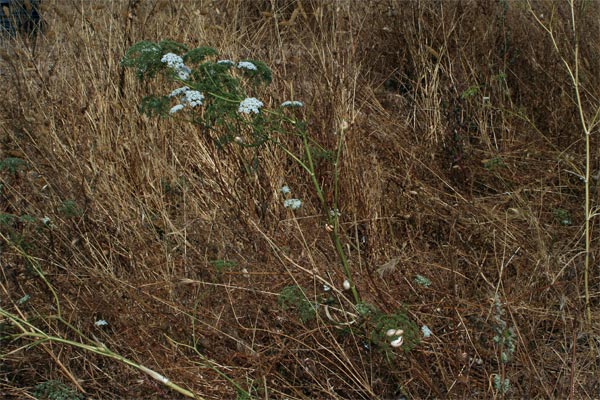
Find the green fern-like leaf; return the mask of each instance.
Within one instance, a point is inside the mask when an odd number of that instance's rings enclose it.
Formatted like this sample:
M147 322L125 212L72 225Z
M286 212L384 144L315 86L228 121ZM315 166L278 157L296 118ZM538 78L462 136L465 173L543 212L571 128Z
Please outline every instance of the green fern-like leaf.
M187 51L187 47L176 42L170 41L163 41L156 43L149 41L141 41L132 46L126 53L121 62L121 66L135 68L137 77L141 80L154 77L159 72L165 68L165 64L161 60L164 54L169 53L181 53Z
M204 60L207 56L211 56L218 55L218 52L214 48L208 47L201 47L191 50L186 54L183 57L184 62L189 63L198 63Z
M167 96L157 96L151 95L143 98L140 105L140 111L144 114L150 116L167 116L170 104L171 99Z
M20 170L27 169L27 162L19 158L13 157L9 157L0 161L0 171L5 170L5 169L12 174L16 174Z
M256 60L241 60L244 61L250 62L256 66L257 70L253 70L243 69L245 75L251 76L253 80L255 85L262 84L260 83L267 85L271 83L272 79L272 74L271 70L264 62Z

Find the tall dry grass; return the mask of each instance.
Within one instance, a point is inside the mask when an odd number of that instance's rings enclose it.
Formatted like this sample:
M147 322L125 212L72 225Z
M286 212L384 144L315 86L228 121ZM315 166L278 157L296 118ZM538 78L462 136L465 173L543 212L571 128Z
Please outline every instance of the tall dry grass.
M47 31L35 40L5 39L0 66L6 93L1 98L0 160L10 157L26 160L28 168L15 173L1 171L0 213L51 219L51 230L17 218L1 226L1 307L23 316L49 334L76 340L89 337L207 399L236 398L235 388L225 375L257 398L339 399L462 398L594 398L600 396L597 361L598 274L593 262L590 285L593 326L584 325L583 260L584 187L578 175L584 164L584 145L572 85L560 59L573 59L573 41L578 40L585 113L597 113L600 84L598 4L584 1L576 3L577 36L573 38L568 6L552 2L315 1L297 0L198 2L142 1L43 1ZM277 303L282 288L297 283L308 289L308 298L318 297L324 279L341 289L343 276L323 225L324 219L308 178L275 147L261 151L257 173L245 173L243 154L231 148L222 150L193 127L172 119L148 119L136 109L143 95L158 85L140 83L118 63L130 45L142 40L165 40L216 47L225 59L260 59L273 68L274 83L260 95L272 104L291 97L305 101L311 136L332 151L342 127L346 127L339 180L341 221L355 281L362 299L389 313L403 307L418 324L432 328L433 336L390 360L355 330L341 330L323 316L305 324ZM25 350L26 340L7 340L12 329L4 318L0 323L2 357L0 390L5 398L31 398L35 384L58 379L94 398L177 398L177 394L129 366L77 348L51 343ZM512 330L516 347L510 361L502 362L502 346L493 340L500 318ZM305 200L302 210L294 214L284 209L277 190L285 183ZM598 129L592 133L592 204L598 205ZM318 165L318 178L328 194L334 192L333 168L325 162ZM530 12L555 27L561 55ZM37 265L58 295L61 319L77 329L81 337L57 318L57 301L33 267ZM503 395L494 385L494 376L510 379L510 390ZM234 267L218 271L214 260L234 261ZM414 283L416 274L431 280L428 289ZM592 235L591 258L598 256L597 234ZM110 323L104 329L93 325L100 318ZM287 145L301 152L300 145L291 141Z

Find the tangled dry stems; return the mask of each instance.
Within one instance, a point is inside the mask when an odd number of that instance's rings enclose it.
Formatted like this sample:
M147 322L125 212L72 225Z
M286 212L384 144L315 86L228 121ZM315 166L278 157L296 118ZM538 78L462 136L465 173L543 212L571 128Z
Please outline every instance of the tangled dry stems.
M63 319L81 332L208 399L234 398L236 389L219 371L257 397L270 398L432 398L480 398L503 397L493 386L494 373L511 379L510 398L589 398L598 397L597 326L583 326L582 260L583 186L573 171L582 166L584 150L571 85L549 38L530 16L526 3L474 1L445 3L278 1L229 2L43 2L48 31L34 42L19 38L6 44L1 67L7 92L1 101L1 157L25 159L29 168L14 174L2 172L2 214L50 217L54 228L40 231L22 222L2 227L5 236L18 234L58 295ZM277 294L294 283L306 288L308 299L318 296L325 280L340 288L343 279L307 179L276 147L261 154L257 174L244 174L244 154L234 149L221 150L190 126L174 121L143 118L136 109L145 89L118 65L127 48L141 39L158 40L168 38L192 45L210 45L232 60L253 57L273 67L274 84L261 95L274 101L292 96L307 103L310 132L324 147L334 149L341 124L347 124L339 185L345 240L361 298L388 313L404 306L419 324L430 326L435 335L391 360L354 331L343 331L322 317L306 324L277 305ZM173 392L129 367L79 349L52 344L2 356L2 391L6 398L24 398L37 383L57 378L97 398L175 398ZM47 317L57 313L54 297L20 252L6 240L0 246L2 306L30 318L50 334L81 340L61 322ZM594 114L600 87L597 3L580 2L577 10L585 112ZM555 21L562 55L571 56L568 9L542 0L531 5L536 15ZM506 321L516 332L516 353L504 364L494 338L494 299L502 302ZM286 183L304 196L303 212L293 215L283 208L277 190ZM331 166L322 161L318 178L328 193L334 191ZM597 320L598 279L592 271L591 296L593 317ZM598 171L598 134L592 135L592 171ZM213 260L234 260L235 268L216 271ZM432 280L429 289L414 284L417 273ZM67 216L63 204L72 199L78 211ZM561 225L556 210L563 210L573 223ZM2 345L11 351L26 343L16 340ZM110 322L106 329L93 326L99 318ZM593 203L598 201L597 178L593 186ZM32 296L27 304L17 304L24 294ZM598 255L597 240L592 240L592 256Z

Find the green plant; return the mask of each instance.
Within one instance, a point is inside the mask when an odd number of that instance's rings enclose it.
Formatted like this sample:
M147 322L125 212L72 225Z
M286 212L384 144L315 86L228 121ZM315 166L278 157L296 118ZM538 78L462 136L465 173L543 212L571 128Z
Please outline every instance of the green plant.
M425 287L429 287L431 284L431 280L424 276L420 275L416 275L414 279L414 282L419 285Z
M508 326L508 323L504 320L505 312L503 306L497 294L494 300L494 322L493 327L495 335L494 334L493 340L499 353L500 365L500 369L499 373L493 375L494 383L494 387L497 392L502 395L506 394L510 387L510 380L506 376L505 365L512 360L516 349L516 336L512 327Z
M494 157L490 159L485 161L483 165L486 170L492 172L496 169L501 167L505 167L505 165L501 157Z
M75 390L71 388L65 384L59 381L55 380L48 380L50 381L43 382L35 386L34 392L34 396L39 400L83 400L84 396L80 394Z
M17 217L16 215L4 213L0 213L0 231L3 230L7 233L7 239L15 245L24 250L30 248L32 240L26 228L36 225L38 221L35 217L25 214Z
M479 93L481 89L480 86L471 86L462 92L460 96L463 99L467 99L474 96Z
M185 45L170 41L153 42L143 41L131 46L120 63L124 66L133 68L139 80L148 80L160 74L169 81L183 86L173 89L170 94L148 95L142 101L140 107L141 112L150 116L171 117L176 116L199 127L200 132L219 146L234 145L253 150L269 145L276 145L307 173L318 198L322 210L327 220L328 231L356 303L360 303L360 297L352 280L352 276L347 257L339 236L339 213L328 213L332 208L337 210L339 167L345 128L341 129L335 153L326 150L309 135L306 123L294 109L303 107L303 103L295 100L282 102L278 107L270 109L259 99L248 94L271 82L272 76L270 69L262 62L254 60L231 61L217 58L218 53L214 48L204 47L190 49ZM328 204L316 173L316 159L332 160L334 156L334 204ZM285 143L287 138L300 140L304 154L295 154ZM256 170L258 157L254 156L245 161L248 170ZM292 209L296 209L302 204L287 198L286 203Z
M300 320L305 323L315 318L320 305L319 303L308 300L304 289L298 286L294 285L283 288L280 293L278 299L279 306L284 310L292 309L296 312Z
M560 208L558 208L553 210L553 215L556 220L562 225L564 226L568 226L572 224L572 220L570 212L568 210Z
M61 212L65 217L69 218L73 218L81 216L83 212L74 200L67 200L63 202L59 208L59 212Z
M392 358L395 345L401 336L400 347L405 352L411 351L414 347L420 343L420 329L404 310L398 310L392 314L387 314L375 309L370 318L370 339L372 343L376 344L378 348L383 349L388 358Z
M210 264L214 266L219 273L223 272L223 270L228 269L230 269L235 267L239 264L235 261L228 260L224 260L218 259L220 260L214 260L210 261Z
M18 172L27 168L28 166L27 162L19 158L13 157L9 157L0 161L0 171L7 170L11 174L15 175Z

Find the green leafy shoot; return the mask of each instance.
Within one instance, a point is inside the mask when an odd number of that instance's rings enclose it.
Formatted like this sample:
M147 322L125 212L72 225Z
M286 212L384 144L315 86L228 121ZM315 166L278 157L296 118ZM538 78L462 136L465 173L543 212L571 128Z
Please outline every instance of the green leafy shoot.
M26 169L28 165L27 162L19 158L13 157L9 157L0 161L0 171L6 170L13 175L17 173L18 171Z

